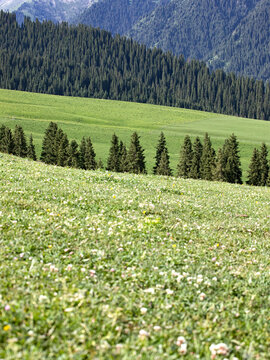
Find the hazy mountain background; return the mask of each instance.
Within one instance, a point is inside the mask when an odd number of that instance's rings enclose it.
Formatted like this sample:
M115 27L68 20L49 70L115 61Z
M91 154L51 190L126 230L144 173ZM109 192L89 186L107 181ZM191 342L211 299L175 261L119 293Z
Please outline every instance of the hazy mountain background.
M97 27L132 38L149 47L157 47L178 55L183 54L186 59L196 59L205 61L211 69L223 68L225 71L254 77L258 79L270 80L270 0L132 0L27 0L0 0L0 8L11 11L16 11L18 19L22 20L24 14L33 19L37 18L42 21L46 19L56 22L66 21L76 24L81 23Z

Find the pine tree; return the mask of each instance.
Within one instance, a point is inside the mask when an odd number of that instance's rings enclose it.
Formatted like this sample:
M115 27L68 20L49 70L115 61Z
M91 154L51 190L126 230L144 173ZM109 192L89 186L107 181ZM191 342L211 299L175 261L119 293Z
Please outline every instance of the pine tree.
M270 186L270 165L269 168L268 176L266 184L269 188Z
M86 140L84 136L81 141L80 148L80 168L85 169L85 158L86 144Z
M35 150L35 146L33 142L33 139L32 134L30 134L28 147L27 148L27 156L28 158L33 160L36 161L37 159Z
M209 136L207 132L205 135L203 147L201 162L201 173L202 179L209 180L213 180L214 176L215 164L215 150L213 149L211 141Z
M40 160L48 164L56 164L57 162L58 151L56 151L55 146L56 136L58 128L57 124L51 121L48 127L45 132L43 140L41 155Z
M162 152L158 167L157 166L156 173L158 175L171 176L172 174L172 172L170 168L170 164L168 152L166 148L164 148L163 152Z
M201 177L201 163L202 151L203 147L202 145L199 137L196 137L196 138L193 144L193 154L190 172L190 177L194 179L200 179Z
M267 158L268 154L268 150L266 145L267 144L263 143L260 150L260 160L261 170L260 168L261 178L260 185L263 186L264 186L267 184L267 180L269 171L269 166Z
M190 172L191 170L193 155L192 145L191 140L189 135L185 135L184 142L180 152L180 156L179 161L177 168L178 169L177 176L180 177L185 178L189 178L191 174Z
M68 161L69 155L69 143L67 135L64 132L62 135L60 140L60 135L58 132L58 138L55 147L56 145L57 155L57 165L62 167L66 166Z
M223 149L224 175L225 182L242 184L242 174L240 158L239 153L239 145L236 137L233 133L225 142Z
M118 172L119 170L120 161L119 160L119 140L115 133L112 135L111 146L109 152L109 156L107 162L107 170L112 171Z
M84 161L85 169L88 170L94 170L97 168L97 164L95 159L96 155L90 138L89 136L87 139L86 137L85 155Z
M157 169L159 166L161 160L161 156L164 150L165 150L166 154L167 154L166 157L168 157L168 162L169 160L168 149L167 149L165 136L163 132L161 132L159 140L156 148L155 163L154 167L153 168L153 174L157 174Z
M145 162L144 150L142 148L139 140L140 138L136 132L134 132L131 137L130 145L127 156L128 168L128 172L139 174L146 173Z
M213 176L213 180L220 181L225 181L225 176L224 171L225 167L224 160L224 156L223 149L219 149L217 154L216 161L216 166L214 170Z
M14 149L13 151L14 155L21 157L26 157L27 155L27 144L26 139L23 128L21 126L17 125L16 124L13 137L14 141Z
M119 148L119 172L127 172L128 170L127 152L126 146L124 145L122 141L120 141Z
M249 167L248 175L248 179L247 184L251 185L258 186L261 184L261 166L260 155L259 151L255 148L254 147L253 153Z
M68 150L68 156L67 160L66 165L70 167L77 168L79 167L80 159L79 160L80 153L79 155L78 145L76 141L74 140L73 139L70 143Z
M1 127L0 138L0 151L6 153L10 154L14 154L14 142L13 135L11 129L5 126L3 126Z

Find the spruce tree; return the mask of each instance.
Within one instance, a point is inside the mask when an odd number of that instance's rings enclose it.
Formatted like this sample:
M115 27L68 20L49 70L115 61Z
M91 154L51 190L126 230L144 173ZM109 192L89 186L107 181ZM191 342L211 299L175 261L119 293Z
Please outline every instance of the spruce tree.
M36 161L37 159L35 150L35 146L33 142L33 139L32 134L30 134L28 147L27 148L27 156L28 158L33 160Z
M14 149L13 151L14 155L21 157L26 157L27 155L27 144L26 139L23 128L21 126L17 125L16 124L13 137L14 141Z
M58 128L57 124L51 121L48 127L45 132L42 145L42 148L40 160L48 164L56 164L57 162L58 151L56 151L55 146L56 136Z
M10 154L14 154L14 142L13 135L11 129L5 126L3 127L2 125L1 129L1 133L0 138L1 136L1 140L0 147L1 145L0 151L6 153Z
M260 155L259 151L255 148L254 147L253 153L249 167L248 174L248 179L247 184L251 185L258 186L261 184L261 166Z
M120 161L119 160L119 140L115 133L112 135L111 146L109 152L109 156L107 162L107 170L112 171L118 172L119 170Z
M68 148L68 156L66 164L67 166L75 168L78 168L80 163L80 158L79 160L80 155L79 153L78 146L77 142L74 140L72 140Z
M127 172L128 170L127 152L126 146L124 145L122 141L120 141L119 148L119 172Z
M191 140L189 135L185 135L184 142L180 152L180 156L179 161L177 168L178 171L177 174L178 177L187 178L189 178L191 174L191 170L193 155L192 145Z
M266 145L267 144L263 143L260 150L260 162L261 170L260 168L261 178L260 185L263 186L264 186L267 184L267 180L269 171L269 166L267 158L268 154L268 150Z
M269 188L270 186L270 165L269 168L268 176L266 184Z
M153 174L157 174L157 169L159 166L161 160L161 156L164 150L165 150L166 154L167 154L166 157L168 158L168 162L169 160L168 149L167 149L165 136L163 132L161 132L159 140L156 148L155 163L154 167L153 168Z
M225 181L225 176L224 171L225 167L224 164L224 156L223 149L220 148L218 151L216 159L216 164L213 175L213 180L220 181Z
M225 142L223 150L223 159L225 167L224 169L224 173L225 181L229 182L230 183L235 183L242 184L242 174L240 158L239 153L239 145L236 137L233 133Z
M96 155L90 138L89 136L87 139L86 137L85 155L84 161L85 169L88 170L94 170L97 168L97 164L95 159Z
M100 158L97 163L97 169L104 169L104 165L102 160Z
M162 152L160 160L157 168L155 174L159 175L170 176L172 175L172 172L170 168L170 165L168 152L166 148L164 148L163 152Z
M6 152L4 151L5 145L4 147L4 142L6 127L7 126L3 125L0 128L0 152Z
M140 138L136 132L134 132L131 137L130 145L127 156L128 168L128 172L139 174L146 173L145 160L144 151L141 146L139 140Z
M80 168L85 169L85 158L86 144L86 140L84 136L81 141L80 148Z
M193 153L191 166L190 173L190 177L194 179L200 179L201 177L201 163L202 151L203 147L199 137L196 137L196 138L193 144Z
M66 166L68 161L69 155L69 143L67 135L64 132L62 135L60 140L60 135L58 132L58 138L55 147L56 145L57 155L57 165L62 167Z
M205 135L203 147L201 162L201 175L202 179L207 180L213 180L214 176L215 166L215 150L213 149L211 141L209 136L207 132Z

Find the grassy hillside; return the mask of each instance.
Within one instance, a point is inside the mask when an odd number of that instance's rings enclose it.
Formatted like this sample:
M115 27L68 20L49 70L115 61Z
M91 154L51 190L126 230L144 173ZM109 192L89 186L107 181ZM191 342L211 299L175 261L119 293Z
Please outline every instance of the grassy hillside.
M270 333L269 321L270 189L160 177L85 171L48 166L2 154L0 160L0 262L1 284L0 309L0 359L142 359L149 360L178 359L187 346L186 359L210 359L210 346L225 343L223 355L215 359L269 359Z
M143 104L104 100L79 98L63 97L6 90L0 90L0 125L4 124L12 128L17 124L22 125L28 135L31 131L40 154L43 135L50 121L56 121L67 133L70 139L74 138L79 141L84 135L91 136L98 158L107 159L111 137L114 132L129 145L130 136L133 131L137 131L141 137L142 144L145 150L148 169L150 172L154 164L155 148L160 132L164 132L166 137L171 157L172 166L175 170L179 157L179 152L185 135L189 133L194 139L197 135L203 137L206 131L210 134L215 148L222 146L224 139L234 132L239 139L243 169L247 170L254 146L260 146L263 141L270 146L270 122L240 118L198 111Z

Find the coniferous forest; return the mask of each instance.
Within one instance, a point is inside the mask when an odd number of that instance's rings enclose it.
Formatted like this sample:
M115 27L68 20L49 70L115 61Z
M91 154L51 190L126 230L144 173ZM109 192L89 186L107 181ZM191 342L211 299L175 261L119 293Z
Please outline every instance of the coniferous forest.
M175 56L157 49L148 49L130 39L118 36L114 37L108 32L81 25L77 26L70 26L66 23L56 24L49 22L33 22L26 18L21 26L16 21L16 15L0 12L0 88L72 96L91 97L140 102L202 110L246 117L270 120L270 85L250 78L238 77L234 73L227 74L221 70L210 72L204 63L193 60L188 62L181 56Z
M216 152L213 147L209 136L206 132L203 142L197 136L192 144L189 134L185 136L184 141L180 149L179 161L177 167L176 177L208 180L209 181L218 181L238 184L242 184L242 170L237 137L233 134L225 140L223 147ZM55 123L51 122L45 132L43 140L40 161L52 165L90 170L104 169L104 165L101 160L96 161L96 154L90 137L82 137L80 145L74 140L69 141L66 133ZM123 173L146 174L146 165L144 151L140 143L140 137L135 131L131 136L129 148L122 142L114 132L112 136L107 162L106 170ZM36 161L37 159L32 134L27 141L23 128L17 124L13 133L10 128L3 125L0 128L0 152L28 158ZM268 148L263 142L260 149L254 148L249 167L247 184L255 186L270 186L270 167L268 159ZM162 131L156 145L155 163L152 171L154 175L172 176L173 172L170 166L170 159L165 136Z

